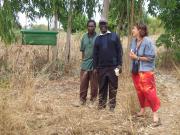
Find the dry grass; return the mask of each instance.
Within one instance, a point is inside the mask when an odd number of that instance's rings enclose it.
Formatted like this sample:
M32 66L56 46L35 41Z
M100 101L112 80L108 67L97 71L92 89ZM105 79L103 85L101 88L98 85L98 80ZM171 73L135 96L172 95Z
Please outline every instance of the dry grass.
M134 101L134 96L132 92L128 94L121 92L125 87L121 86L121 91L119 90L118 95L117 107L115 113L110 113L108 110L98 111L95 106L94 108L89 108L88 105L80 108L73 108L72 103L78 99L78 92L79 82L78 78L70 77L66 77L61 80L57 82L51 82L42 88L38 89L24 88L25 92L21 94L17 95L18 91L12 90L5 94L7 98L2 101L1 104L6 110L2 109L2 113L1 121L5 122L2 128L4 129L3 134L38 134L38 135L45 134L79 135L93 134L102 135L130 134L135 134L136 130L133 123L132 113L134 112L133 108L136 108Z
M132 135L141 134L139 127L144 128L149 125L150 118L144 119L137 120L133 116L136 111L138 111L139 106L138 106L136 94L134 90L129 72L128 63L124 63L123 72L119 79L119 86L117 98L117 106L114 114L107 110L97 111L96 106L93 108L89 108L88 105L78 108L73 108L72 103L78 100L79 94L79 68L81 56L79 49L79 45L81 34L74 35L72 40L71 55L71 60L69 65L63 65L62 59L64 55L65 35L63 32L60 36L59 47L58 52L59 50L58 72L54 73L46 72L48 68L47 53L47 47L37 46L19 46L15 45L8 49L8 67L11 71L9 76L9 80L8 86L4 89L0 90L0 113L0 134L3 135ZM126 44L127 40L123 39L124 44ZM54 81L51 81L52 77ZM3 52L4 48L1 49Z

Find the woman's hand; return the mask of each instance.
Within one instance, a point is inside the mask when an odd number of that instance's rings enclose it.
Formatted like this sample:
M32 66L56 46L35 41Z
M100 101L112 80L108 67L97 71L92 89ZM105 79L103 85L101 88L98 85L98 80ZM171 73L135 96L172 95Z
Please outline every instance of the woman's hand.
M151 60L147 57L141 57L143 56L139 57L135 54L135 53L131 51L129 54L129 55L132 60L144 61L148 61Z
M138 57L135 53L131 51L129 54L130 58L133 60L137 60L138 58Z

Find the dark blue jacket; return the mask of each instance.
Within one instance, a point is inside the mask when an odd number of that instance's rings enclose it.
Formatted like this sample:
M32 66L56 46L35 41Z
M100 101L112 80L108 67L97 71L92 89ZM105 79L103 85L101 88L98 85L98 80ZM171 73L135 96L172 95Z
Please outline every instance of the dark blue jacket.
M122 46L120 40L116 34L117 33L105 33L107 34L97 36L97 39L96 37L93 53L93 65L94 69L96 68L111 67L120 66L118 65L122 66L122 57L123 53Z

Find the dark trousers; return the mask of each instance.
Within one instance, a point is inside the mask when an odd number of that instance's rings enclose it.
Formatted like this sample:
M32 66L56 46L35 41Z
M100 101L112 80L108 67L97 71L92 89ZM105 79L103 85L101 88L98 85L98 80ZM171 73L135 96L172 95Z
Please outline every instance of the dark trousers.
M81 70L80 77L80 99L82 102L86 102L87 95L88 91L89 83L90 82L91 89L90 94L90 101L95 101L97 97L98 91L98 84L97 77L97 73L96 73L92 71L87 71Z
M108 67L104 68L98 69L98 74L99 90L99 109L107 107L106 106L107 99L108 91L109 93L109 107L111 108L115 108L116 104L116 97L118 85L118 78L115 74L114 69L116 68L112 67Z

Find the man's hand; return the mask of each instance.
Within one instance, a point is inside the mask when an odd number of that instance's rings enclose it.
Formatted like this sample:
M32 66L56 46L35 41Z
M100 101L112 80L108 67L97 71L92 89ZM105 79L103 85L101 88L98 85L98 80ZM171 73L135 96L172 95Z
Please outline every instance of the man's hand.
M97 69L93 69L93 74L97 74Z
M116 67L119 69L119 74L123 73L122 72L122 66L119 65L119 66Z

